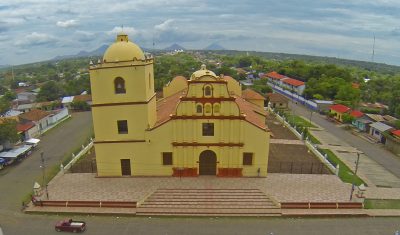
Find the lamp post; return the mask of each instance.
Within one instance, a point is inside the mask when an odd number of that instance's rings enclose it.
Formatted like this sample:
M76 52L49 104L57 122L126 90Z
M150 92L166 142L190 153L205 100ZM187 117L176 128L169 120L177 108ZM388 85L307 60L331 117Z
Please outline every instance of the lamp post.
M311 127L311 121L313 112L311 108L310 113L309 124Z
M358 169L360 154L360 152L356 152L357 156L357 159L355 163L356 163L354 175L356 178ZM355 188L354 179L353 180L351 190L350 198L350 202L352 200L354 189Z
M49 198L48 194L47 183L45 181L45 165L44 152L41 152L41 166L40 166L42 169L42 186L46 187L45 188L46 196L48 200Z

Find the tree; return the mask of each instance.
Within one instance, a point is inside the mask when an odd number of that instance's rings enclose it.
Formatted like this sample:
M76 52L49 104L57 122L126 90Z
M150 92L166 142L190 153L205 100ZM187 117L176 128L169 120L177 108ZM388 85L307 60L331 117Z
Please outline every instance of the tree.
M89 105L84 101L75 101L71 103L71 107L75 110L87 111L90 110L90 105Z
M60 85L53 81L50 81L48 82L42 86L38 95L37 98L40 101L52 101L57 99L61 97L64 93Z
M0 124L0 143L4 143L8 141L12 143L14 143L18 141L19 140L19 136L17 132L17 128L16 127L17 123L15 120L5 119L4 122Z
M342 119L344 123L352 123L352 122L354 119L354 117L349 114L345 113L344 115L343 113Z

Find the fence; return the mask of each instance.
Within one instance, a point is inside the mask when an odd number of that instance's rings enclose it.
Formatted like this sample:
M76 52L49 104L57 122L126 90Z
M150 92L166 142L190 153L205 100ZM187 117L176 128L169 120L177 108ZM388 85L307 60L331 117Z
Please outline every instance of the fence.
M96 160L94 159L84 160L77 162L70 167L69 172L72 173L97 173L97 169Z
M317 162L313 163L305 162L304 163L298 162L270 162L268 166L268 173L280 173L301 174L328 174L330 173L326 166L322 163Z
M315 111L319 110L318 109L318 105L315 102L308 100L297 94L295 94L291 92L280 87L279 86L269 82L266 83L275 91L279 93L288 97L296 102L298 102L311 109Z

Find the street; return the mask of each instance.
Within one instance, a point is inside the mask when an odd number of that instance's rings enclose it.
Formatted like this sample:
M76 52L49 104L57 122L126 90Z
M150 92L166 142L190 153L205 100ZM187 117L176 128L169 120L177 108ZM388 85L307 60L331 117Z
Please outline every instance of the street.
M400 158L389 151L385 149L381 145L373 144L365 140L360 138L341 128L336 126L335 124L325 119L325 117L317 113L313 112L311 119L311 121L317 124L328 131L333 135L339 139L344 140L350 145L360 150L371 159L375 161L381 165L389 171L395 175L400 178ZM311 115L311 111L300 104L294 104L293 102L289 102L291 108L296 115L304 116L308 121Z

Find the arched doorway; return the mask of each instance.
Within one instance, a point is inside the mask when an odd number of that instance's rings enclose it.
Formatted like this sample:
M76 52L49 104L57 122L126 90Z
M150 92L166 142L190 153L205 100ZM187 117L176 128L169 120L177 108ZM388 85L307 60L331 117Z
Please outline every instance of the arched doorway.
M216 170L217 166L216 165L217 163L216 158L216 153L210 150L206 150L202 152L199 157L199 175L216 175Z

